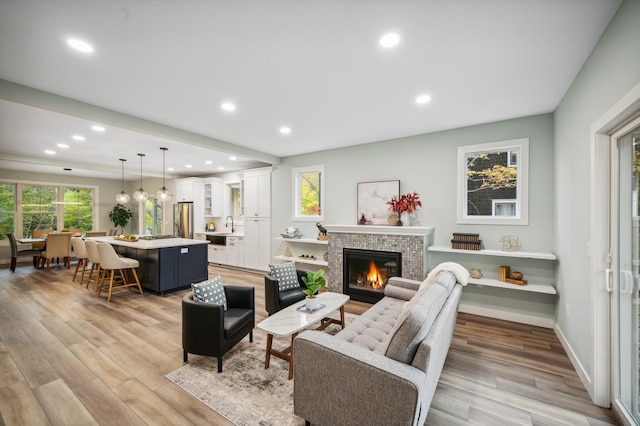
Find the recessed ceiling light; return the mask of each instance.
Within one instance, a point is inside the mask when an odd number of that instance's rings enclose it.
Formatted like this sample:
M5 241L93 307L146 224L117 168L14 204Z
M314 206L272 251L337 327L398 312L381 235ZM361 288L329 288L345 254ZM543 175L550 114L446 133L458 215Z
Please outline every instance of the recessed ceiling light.
M104 126L98 125L94 125L90 128L92 128L92 130L99 132L104 132L106 130Z
M77 141L84 141L87 139L84 136L80 135L73 135L72 138L73 139Z
M221 108L226 111L231 112L232 112L236 110L236 106L234 104L227 102L221 104Z
M172 167L167 167L167 171L174 171L174 168Z
M379 40L379 44L383 47L387 48L396 46L399 42L400 38L398 34L394 33L389 33L382 36Z
M73 38L69 38L68 40L67 38L67 44L76 50L77 50L84 53L92 53L94 50L93 46L86 42L78 39Z
M237 160L237 157L233 156L231 156L230 155L229 160L233 161Z
M289 134L291 133L291 129L288 127L282 127L279 129L280 133L285 134Z
M416 98L416 103L421 104L425 104L430 102L431 101L431 97L428 95L421 95Z
M219 168L218 166L218 170L224 170L224 167L220 166Z
M185 164L185 167L188 168L192 168L192 165L190 164Z
M214 163L210 160L208 160L204 162L208 165L210 165Z
M45 150L44 152L47 154L51 155L55 155L56 153L55 151L51 150Z
M69 148L69 145L63 143L59 143L56 145L60 148Z

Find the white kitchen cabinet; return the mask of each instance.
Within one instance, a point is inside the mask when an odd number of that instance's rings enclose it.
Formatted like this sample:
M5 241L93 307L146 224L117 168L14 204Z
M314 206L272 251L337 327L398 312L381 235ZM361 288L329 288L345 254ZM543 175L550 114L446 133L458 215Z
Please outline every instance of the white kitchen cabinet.
M204 217L222 217L223 195L223 181L219 178L206 178L203 183L204 191Z
M202 179L193 177L191 178L187 178L175 180L176 187L175 202L195 202L198 197L201 202L203 195L203 183Z
M244 218L270 217L271 197L271 173L270 169L259 169L261 170L247 172L243 174L244 186Z
M213 244L208 245L208 262L218 264L226 264L227 258L226 246L219 245Z
M242 245L243 249L243 266L247 268L262 270L268 270L271 257L271 238L270 219L266 218L245 218L245 231Z
M227 256L226 264L234 266L243 266L243 238L239 237L232 237L228 236L226 240L226 258Z

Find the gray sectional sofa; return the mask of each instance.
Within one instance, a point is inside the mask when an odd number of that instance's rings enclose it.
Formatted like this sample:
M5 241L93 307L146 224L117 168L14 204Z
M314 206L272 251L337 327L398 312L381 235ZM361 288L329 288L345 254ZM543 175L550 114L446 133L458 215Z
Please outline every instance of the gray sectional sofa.
M462 288L468 276L463 268L454 269L455 273L441 269L423 282L391 277L385 288L385 297L335 336L320 331L307 331L299 335L294 341L294 412L309 424L318 425L420 425L424 424L451 342Z

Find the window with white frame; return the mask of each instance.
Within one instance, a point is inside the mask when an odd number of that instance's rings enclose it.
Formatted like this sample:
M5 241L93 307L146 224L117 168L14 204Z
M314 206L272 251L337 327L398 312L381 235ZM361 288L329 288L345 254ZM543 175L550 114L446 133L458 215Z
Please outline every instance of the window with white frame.
M293 171L294 206L293 217L294 220L323 220L324 216L324 188L324 165L317 165L308 167L294 168Z
M0 183L0 239L6 239L5 233L11 232L18 236L27 237L31 236L32 231L42 229L50 229L57 231L64 229L78 228L85 232L93 229L96 219L96 205L97 187L89 186L80 187L32 182L5 182Z

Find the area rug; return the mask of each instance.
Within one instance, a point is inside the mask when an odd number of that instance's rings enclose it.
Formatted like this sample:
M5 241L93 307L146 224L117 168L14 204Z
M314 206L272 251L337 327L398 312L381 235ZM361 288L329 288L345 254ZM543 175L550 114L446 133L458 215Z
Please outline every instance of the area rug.
M247 336L223 357L223 373L217 373L217 361L215 357L202 357L166 375L167 378L232 422L238 425L281 426L296 425L304 425L304 420L293 413L293 380L288 380L288 362L272 356L269 369L264 369L266 341L266 333L256 328L254 332L254 340L251 344ZM282 349L289 345L290 338L274 337L273 348ZM324 331L333 334L340 332L340 327L332 324ZM357 316L346 313L345 317L347 324Z

